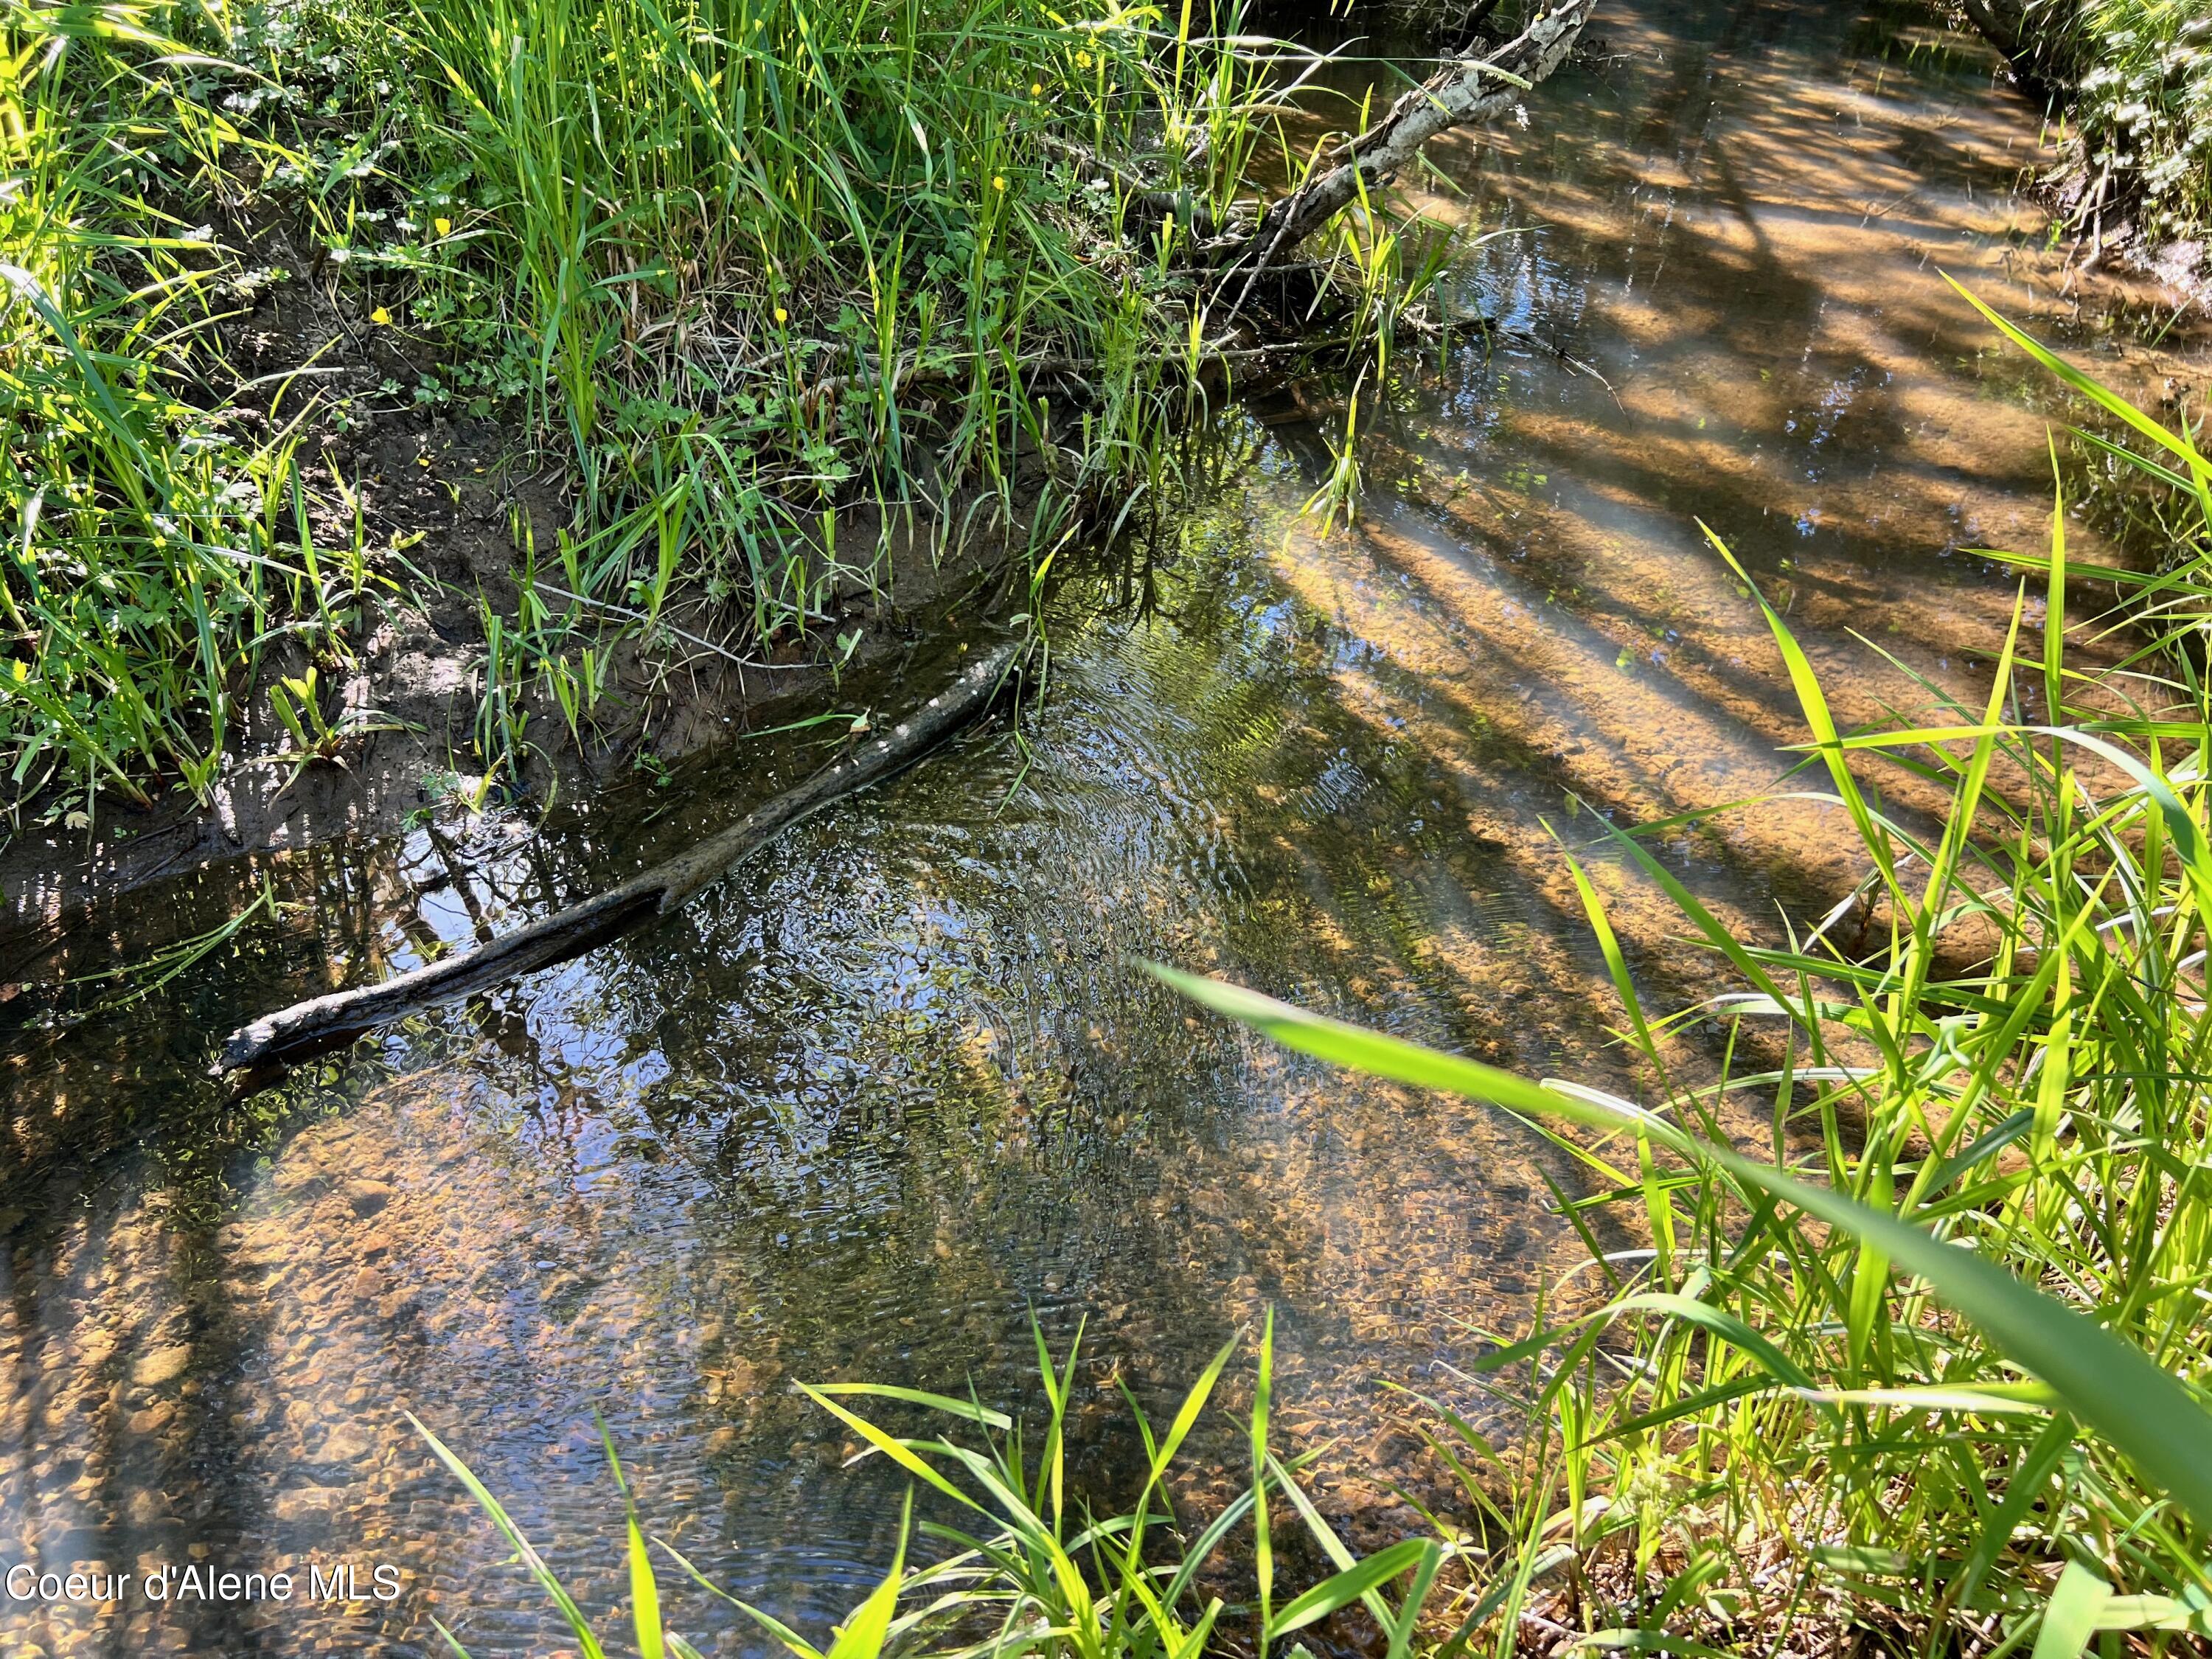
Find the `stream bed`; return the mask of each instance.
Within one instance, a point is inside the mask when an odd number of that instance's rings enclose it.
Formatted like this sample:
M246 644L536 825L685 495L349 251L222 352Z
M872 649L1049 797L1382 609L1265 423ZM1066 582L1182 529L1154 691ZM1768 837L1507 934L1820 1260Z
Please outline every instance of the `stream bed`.
M1334 1443L1316 1479L1322 1508L1368 1542L1413 1523L1388 1484L1422 1475L1401 1385L1485 1409L1453 1370L1583 1257L1546 1184L1573 1174L1534 1134L1492 1110L1350 1079L1276 1053L1176 1000L1135 965L1166 959L1536 1074L1629 1087L1606 1031L1617 1012L1559 848L1586 841L1593 813L1640 823L1765 791L1802 728L1764 623L1698 528L1710 524L1789 616L1848 720L1919 694L1878 655L1978 696L2013 602L2010 579L1972 549L2041 544L2051 501L2045 426L2063 406L1944 286L1942 270L2136 382L2148 358L2111 347L2158 324L2124 298L2074 301L2018 184L2039 127L1986 57L1914 6L1763 0L1605 0L1598 52L1530 96L1528 122L1440 140L1425 210L1479 228L1442 290L1456 317L1492 316L1511 333L1406 351L1359 402L1364 490L1351 526L1302 515L1340 430L1346 387L1279 389L1232 404L1190 439L1191 490L1165 533L1061 571L1044 605L1054 669L1044 696L779 844L684 911L576 961L382 1036L242 1103L204 1077L214 1043L244 1018L596 891L819 764L818 730L744 740L662 786L646 777L532 831L496 819L182 874L13 949L15 978L46 981L143 958L260 903L233 942L133 1002L58 1033L20 1022L8 1035L0 1173L0 1567L359 1571L360 1596L60 1606L0 1597L0 1655L433 1653L437 1615L479 1656L562 1650L549 1610L404 1419L414 1412L465 1456L599 1613L622 1598L618 1505L592 1419L605 1413L648 1522L720 1583L819 1636L882 1572L902 1489L790 1387L795 1379L883 1380L1020 1402L1034 1317L1058 1349L1086 1322L1082 1472L1109 1496L1130 1464L1109 1376L1153 1402L1178 1395L1227 1335L1275 1308L1285 1440ZM1856 875L1837 823L1804 802L1768 805L1658 844L1698 893L1751 930L1818 916ZM1651 1003L1674 1009L1717 988L1656 898L1601 854L1594 866ZM950 639L844 698L890 714L955 671ZM763 1650L732 1608L679 1594L672 1622L710 1653Z

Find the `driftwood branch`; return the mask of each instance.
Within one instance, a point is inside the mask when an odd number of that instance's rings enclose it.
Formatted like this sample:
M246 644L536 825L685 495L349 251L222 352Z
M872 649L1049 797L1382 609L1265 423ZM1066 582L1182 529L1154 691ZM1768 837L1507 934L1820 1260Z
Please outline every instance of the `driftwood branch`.
M334 1048L367 1031L456 997L480 992L523 974L563 961L610 940L644 920L677 909L717 878L805 817L901 769L982 715L1007 683L1026 648L1018 642L988 653L961 674L952 686L881 737L865 743L849 757L671 860L601 894L512 932L381 982L314 998L258 1019L228 1036L212 1074L261 1071Z
M1382 120L1328 156L1328 167L1273 204L1229 262L1230 273L1245 275L1247 289L1258 273L1288 258L1306 237L1362 195L1376 193L1413 159L1430 138L1455 127L1486 121L1510 109L1527 90L1547 77L1568 58L1597 0L1559 0L1533 18L1521 34L1480 58L1461 58L1398 100Z

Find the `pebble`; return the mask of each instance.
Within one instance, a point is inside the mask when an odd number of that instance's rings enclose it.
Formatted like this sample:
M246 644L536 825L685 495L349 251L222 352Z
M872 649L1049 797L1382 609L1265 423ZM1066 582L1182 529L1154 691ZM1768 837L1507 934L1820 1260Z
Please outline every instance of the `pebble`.
M272 1507L277 1521L294 1525L307 1520L325 1520L338 1510L347 1497L344 1490L337 1486L314 1485L290 1487L278 1494Z
M343 1194L356 1217L368 1218L382 1211L392 1199L393 1188L386 1183L369 1179L358 1179L346 1182Z
M189 1370L193 1359L193 1350L189 1345L177 1344L157 1350L142 1358L132 1368L131 1381L141 1387L158 1387L174 1381Z

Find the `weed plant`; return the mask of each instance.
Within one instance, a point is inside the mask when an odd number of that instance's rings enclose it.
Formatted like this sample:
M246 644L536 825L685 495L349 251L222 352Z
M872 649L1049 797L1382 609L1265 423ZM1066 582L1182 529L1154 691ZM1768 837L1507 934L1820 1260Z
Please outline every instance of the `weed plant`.
M2086 0L2071 21L2075 50L2088 66L2077 82L2071 118L2082 132L2087 164L2101 174L2108 169L2131 179L2141 195L2145 231L2160 240L2203 235L2212 229L2212 15L2183 0Z
M1279 1459L1272 1448L1273 1316L1257 1341L1250 1407L1233 1425L1251 1454L1249 1486L1201 1526L1179 1522L1170 1486L1178 1458L1211 1402L1241 1340L1234 1337L1215 1354L1164 1427L1157 1427L1123 1389L1146 1460L1131 1508L1106 1516L1095 1513L1069 1490L1066 1419L1078 1390L1080 1334L1059 1362L1035 1334L1045 1419L1034 1437L1008 1414L981 1403L885 1383L800 1385L864 1447L857 1457L883 1456L912 1479L895 1558L880 1586L839 1626L826 1652L774 1614L729 1596L670 1545L646 1538L611 1439L605 1449L628 1510L626 1543L633 1635L642 1659L693 1659L699 1650L668 1625L659 1581L665 1570L734 1607L799 1659L875 1659L890 1653L958 1659L1193 1659L1224 1650L1232 1624L1238 1644L1264 1659L1329 1616L1358 1603L1380 1632L1384 1659L1409 1659L1430 1593L1453 1550L1435 1539L1408 1539L1357 1560L1316 1508L1297 1479L1306 1458ZM586 1659L607 1651L596 1626L463 1460L416 1422L434 1452L474 1496L521 1564L552 1601ZM1306 1534L1333 1571L1296 1594L1280 1593L1272 1540L1278 1521ZM1248 1552L1257 1598L1231 1608L1208 1583L1228 1576L1219 1558L1233 1535ZM843 1402L859 1399L896 1411L919 1411L950 1426L939 1436L903 1437ZM945 1520L913 1521L916 1494ZM908 1559L908 1544L918 1529L927 1559ZM466 1656L459 1636L438 1626L453 1653Z
M171 781L203 794L215 777L236 714L238 690L273 636L289 633L338 650L369 580L361 561L312 544L289 431L267 417L274 396L252 413L228 402L209 375L210 327L228 285L207 229L162 206L222 144L222 121L151 64L182 52L126 9L75 7L52 12L13 6L0 19L0 497L5 562L0 592L6 663L0 670L0 763L13 800L56 784L75 823L102 790L141 805Z
M1579 855L1566 855L1621 1001L1621 1034L1649 1077L1649 1105L1560 1080L1539 1085L1206 981L1168 976L1202 1000L1327 1059L1504 1104L1551 1138L1589 1177L1560 1207L1589 1241L1597 1297L1555 1303L1467 1375L1525 1413L1521 1443L1501 1449L1440 1409L1434 1443L1497 1553L1462 1590L1443 1652L1519 1652L1531 1638L1601 1650L1965 1654L2198 1651L2212 1630L2212 1058L2204 975L2212 893L2211 730L2201 648L2212 533L2212 468L2185 431L2169 431L2000 321L2011 338L2095 402L2136 441L2134 462L2197 518L2178 568L2136 577L2069 561L2063 499L2000 648L1987 703L1969 706L1923 679L1932 716L1845 732L1782 617L1760 600L1808 726L1806 761L1864 854L1865 883L1815 924L1766 939L1739 938L1700 904L1632 830L1612 831L1598 847L1659 884L1736 983L1691 1008L1650 1008ZM2111 667L2069 664L2069 638L2114 623L2069 616L2069 584L2088 575L2130 586L2132 645ZM1934 838L1912 833L1884 807L1883 769L1949 793ZM1644 1242L1624 1255L1595 1243L1601 1211ZM1682 1032L1696 1022L1723 1032L1718 1065Z
M0 755L15 803L59 783L75 814L105 791L142 804L173 782L204 796L273 642L295 678L346 662L369 598L420 589L421 566L370 544L359 498L321 446L362 421L439 415L498 423L517 464L565 477L574 515L551 535L515 517L514 590L483 622L480 759L490 769L520 755L534 706L585 737L625 635L649 664L802 635L826 651L842 605L880 592L902 536L933 558L951 542L997 536L1042 557L1108 495L1163 488L1160 440L1226 329L1190 276L1194 243L1247 222L1285 82L1279 45L1243 33L1235 0L1162 8L1105 0L324 0L248 7L113 2L0 12L0 256L8 283L0 338L5 416ZM296 342L292 377L243 381L227 360L228 328L265 291L294 289L336 307L336 338ZM1317 241L1375 333L1401 315L1399 240L1378 204L1364 204ZM240 251L272 219L291 227L304 270L252 267ZM381 372L380 397L310 408L320 375ZM294 702L264 728L301 731L307 755L337 722Z
M2131 216L2148 240L2162 242L2212 235L2212 15L2188 0L1967 0L1970 14L1993 18L1995 32L2019 61L2064 94L2063 136L2079 143L2071 167L2078 175L2069 191L2075 220L2101 246L2107 232Z

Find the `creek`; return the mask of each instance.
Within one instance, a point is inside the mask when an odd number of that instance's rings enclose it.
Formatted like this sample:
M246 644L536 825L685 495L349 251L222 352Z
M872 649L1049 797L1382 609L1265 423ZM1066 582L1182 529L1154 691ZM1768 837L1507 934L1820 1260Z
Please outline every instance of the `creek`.
M15 980L101 971L270 901L233 941L138 1001L64 1030L9 1029L0 1173L0 1563L66 1572L357 1571L358 1597L0 1601L0 1652L53 1655L433 1653L434 1613L481 1658L563 1646L540 1598L403 1419L412 1410L457 1448L599 1612L621 1599L620 1513L592 1419L604 1412L654 1529L732 1590L822 1636L889 1559L900 1489L790 1383L866 1378L1021 1401L1034 1316L1057 1349L1074 1335L1152 1403L1178 1394L1229 1333L1277 1309L1282 1431L1292 1445L1335 1438L1315 1482L1323 1508L1367 1542L1412 1522L1387 1483L1420 1474L1408 1409L1384 1382L1483 1406L1451 1367L1529 1320L1538 1291L1583 1258L1546 1183L1572 1173L1526 1128L1483 1107L1351 1079L1272 1051L1176 1001L1133 964L1168 959L1533 1073L1629 1088L1606 1030L1619 1014L1559 848L1587 841L1593 813L1642 823L1767 791L1802 729L1765 624L1698 529L1710 524L1787 614L1850 721L1923 695L1880 656L1978 698L2013 604L2012 578L1973 549L2042 544L2052 493L2045 429L2063 404L1942 282L1948 270L2001 309L2141 381L2142 301L2072 299L2019 184L2039 126L1981 50L1889 0L1605 0L1596 52L1530 96L1528 124L1446 137L1413 194L1434 217L1477 228L1440 291L1449 311L1511 331L1404 351L1359 400L1364 489L1350 526L1300 514L1328 466L1348 388L1309 384L1237 400L1188 439L1189 491L1164 532L1060 570L1044 605L1054 667L1043 697L835 814L808 822L689 908L581 958L379 1036L242 1103L204 1078L213 1045L246 1018L550 910L700 836L821 763L820 729L738 740L721 756L559 811L541 832L495 818L180 874L10 947ZM1655 843L1697 893L1750 930L1816 919L1856 875L1838 821L1802 801L1767 805ZM1601 853L1593 866L1652 1005L1677 1008L1722 988L1653 895ZM959 659L950 637L840 698L890 714L945 682ZM1087 1478L1109 1492L1129 1462L1110 1387L1088 1386L1077 1419ZM675 1625L711 1653L763 1649L730 1608L678 1595Z

